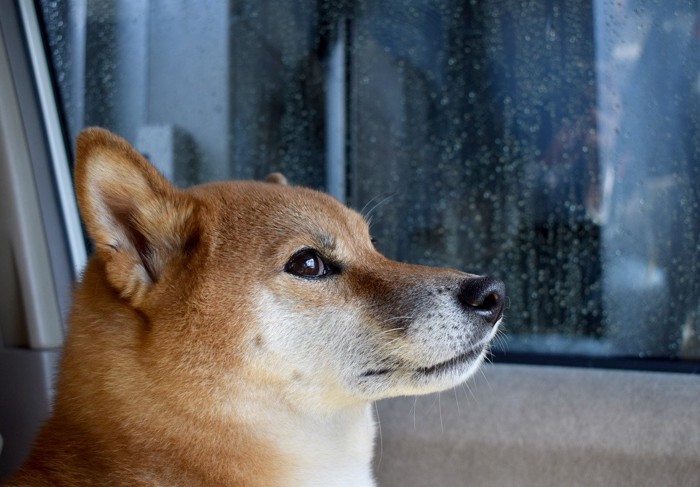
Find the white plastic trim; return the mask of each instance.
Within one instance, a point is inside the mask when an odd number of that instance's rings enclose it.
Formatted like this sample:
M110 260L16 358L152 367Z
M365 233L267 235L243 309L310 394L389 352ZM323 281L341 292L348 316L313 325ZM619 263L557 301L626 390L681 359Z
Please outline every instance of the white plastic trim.
M29 1L18 2L34 77L47 138L60 203L67 235L69 248L74 270L75 277L79 276L86 263L87 255L84 236L82 230L67 157L67 153L57 110L57 106L48 69L47 59L40 31L34 3Z
M47 238L44 231L27 139L24 130L14 82L12 78L4 39L0 35L0 98L2 102L0 113L0 189L12 203L7 212L9 238L18 272L24 307L30 347L34 349L58 348L63 342L63 331L59 305L52 275Z

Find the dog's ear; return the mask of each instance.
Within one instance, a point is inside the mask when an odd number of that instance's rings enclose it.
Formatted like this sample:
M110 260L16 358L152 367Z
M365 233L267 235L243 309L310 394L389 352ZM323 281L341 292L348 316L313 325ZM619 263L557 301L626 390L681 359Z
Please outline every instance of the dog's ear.
M170 261L191 247L199 237L196 217L197 205L189 196L173 187L152 165L123 139L103 129L93 128L82 131L77 140L75 178L78 203L88 232L95 244L96 252L104 262L108 280L122 296L137 305L142 301L146 293L159 279Z
M285 176L281 173L277 172L273 172L266 177L265 182L287 186L288 182Z

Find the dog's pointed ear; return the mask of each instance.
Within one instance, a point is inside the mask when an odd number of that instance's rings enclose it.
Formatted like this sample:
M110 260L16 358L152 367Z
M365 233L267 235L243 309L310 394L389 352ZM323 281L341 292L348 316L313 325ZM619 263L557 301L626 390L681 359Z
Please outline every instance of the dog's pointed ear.
M282 173L278 172L273 172L266 177L265 182L287 186L288 186L288 182L286 178Z
M95 245L97 255L103 260L108 280L121 296L138 305L148 291L161 277L169 262L189 249L199 237L196 202L189 196L173 187L150 163L123 139L103 129L93 128L81 132L77 142L75 176L77 199L87 230Z

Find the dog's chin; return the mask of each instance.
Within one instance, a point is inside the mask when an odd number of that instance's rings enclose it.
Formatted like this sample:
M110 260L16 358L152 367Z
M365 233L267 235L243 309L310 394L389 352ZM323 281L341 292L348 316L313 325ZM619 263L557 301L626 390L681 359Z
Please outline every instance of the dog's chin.
M480 347L475 349L471 349L466 352L440 363L416 369L408 378L408 387L413 387L411 394L424 394L436 392L451 388L464 382L476 372L483 361L488 351L488 347Z
M360 379L363 388L371 395L373 400L403 395L414 395L427 394L451 388L465 381L477 371L488 352L488 346L478 346L442 362L421 366L402 365L383 369L373 369L362 372Z

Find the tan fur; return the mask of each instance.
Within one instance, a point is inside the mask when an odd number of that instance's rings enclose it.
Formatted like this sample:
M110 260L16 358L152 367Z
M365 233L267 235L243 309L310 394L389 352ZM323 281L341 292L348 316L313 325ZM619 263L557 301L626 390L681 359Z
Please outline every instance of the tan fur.
M494 332L470 315L462 320L459 308L437 295L446 289L454 291L468 275L454 271L410 266L388 260L375 251L363 218L320 192L288 186L282 175L271 177L270 183L242 182L213 183L184 190L175 189L125 141L101 129L88 129L78 137L76 187L81 213L96 248L77 289L58 381L54 412L39 435L28 462L7 486L89 485L221 486L372 485L369 461L374 433L367 407L369 401L393 395L430 392L457 383L473 372ZM324 255L343 264L343 270L331 278L308 280L284 272L288 261L301 248L323 249ZM479 358L437 377L418 371L478 345ZM438 332L427 331L415 300L436 308ZM464 321L458 328L442 314ZM374 374L383 367L393 370Z

